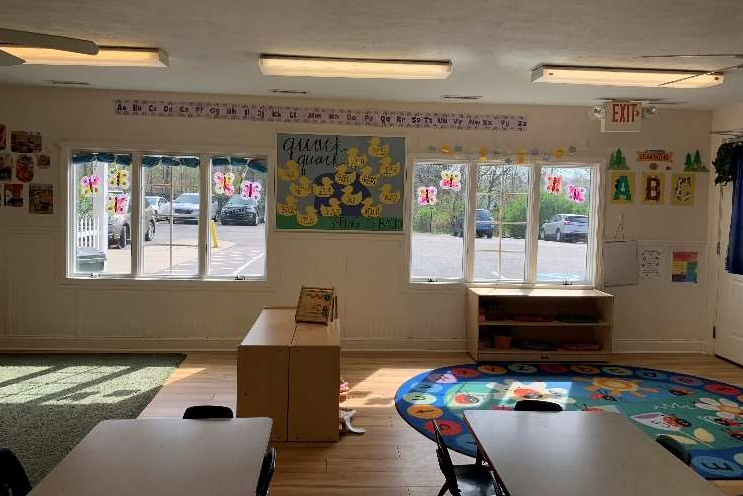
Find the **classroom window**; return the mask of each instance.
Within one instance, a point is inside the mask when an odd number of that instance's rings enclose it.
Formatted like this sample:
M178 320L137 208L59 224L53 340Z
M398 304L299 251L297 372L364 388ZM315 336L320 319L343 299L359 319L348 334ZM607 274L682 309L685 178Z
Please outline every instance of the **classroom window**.
M596 268L596 220L599 207L596 196L600 168L595 164L583 164L538 162L516 164L504 161L472 161L454 162L426 160L412 163L412 175L410 276L411 282L459 281L523 285L593 285ZM461 186L455 191L445 188L446 179L453 176L461 179ZM426 203L426 193L435 193L435 201ZM468 185L465 177L475 178Z
M126 277L199 279L203 278L260 280L266 277L266 249L267 161L265 157L195 153L149 153L145 151L110 152L92 151L71 151L68 178L68 274L72 277Z
M414 164L413 172L411 208L412 212L411 231L411 279L428 281L457 280L464 278L464 243L465 221L466 164L451 162L423 162Z
M524 281L525 275L527 218L530 169L525 166L498 164L477 164L477 182L475 219L474 261L474 281Z
M255 158L240 156L212 156L210 162L211 202L213 206L213 219L209 231L209 273L214 276L235 278L264 276L266 269L266 226L265 222L267 183L267 174L265 162Z
M73 155L71 172L73 189L70 195L72 268L74 272L86 274L121 275L132 274L131 229L131 171L132 155L127 153L97 152L80 152Z

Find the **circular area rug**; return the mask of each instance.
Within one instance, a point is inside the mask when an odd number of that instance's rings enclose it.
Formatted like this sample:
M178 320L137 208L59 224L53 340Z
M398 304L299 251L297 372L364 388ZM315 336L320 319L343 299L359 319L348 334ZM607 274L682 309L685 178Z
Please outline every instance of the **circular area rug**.
M431 419L437 418L450 449L475 457L476 445L463 420L463 412L469 409L513 409L514 404L521 399L535 399L560 403L565 410L606 411L619 413L631 419L637 427L653 438L660 434L670 435L686 446L692 457L692 467L706 479L743 479L743 388L701 378L660 370L611 365L503 362L483 364L465 364L431 370L411 378L400 386L395 397L397 411L414 429L434 440Z

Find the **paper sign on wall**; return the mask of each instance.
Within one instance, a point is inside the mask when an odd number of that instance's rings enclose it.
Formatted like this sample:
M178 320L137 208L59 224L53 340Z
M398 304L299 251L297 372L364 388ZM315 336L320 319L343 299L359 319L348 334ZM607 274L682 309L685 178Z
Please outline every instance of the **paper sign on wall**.
M634 203L635 187L635 176L634 172L625 172L613 171L609 182L611 203L616 204L630 204Z
M695 186L695 177L693 174L685 173L678 173L676 174L672 174L670 189L670 202L672 205L683 206L694 206Z
M642 175L642 203L646 205L660 205L664 204L665 174L661 173L643 172Z
M684 252L673 251L673 255L672 282L689 283L697 283L698 275L698 252L694 251Z
M640 252L640 278L645 279L656 278L660 277L661 269L661 263L663 252L661 248L643 248Z

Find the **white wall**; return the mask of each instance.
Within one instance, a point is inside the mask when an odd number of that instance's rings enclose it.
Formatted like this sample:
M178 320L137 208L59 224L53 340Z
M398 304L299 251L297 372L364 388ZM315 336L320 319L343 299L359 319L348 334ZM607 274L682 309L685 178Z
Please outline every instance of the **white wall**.
M27 210L0 207L0 346L12 347L111 348L232 348L264 305L294 304L300 284L330 284L339 289L344 343L346 347L404 349L464 349L464 287L411 289L405 280L405 239L397 235L274 234L269 257L269 282L264 284L225 282L93 281L65 282L61 277L61 206L57 205L53 216L28 215ZM273 148L276 131L375 133L374 129L335 128L328 126L291 126L249 122L125 117L113 115L113 98L159 98L250 103L269 100L235 96L183 95L0 86L0 121L11 130L42 131L45 145L51 150L53 166L50 171L37 171L37 182L54 182L59 199L60 172L59 145L63 140L108 143L125 142L241 146ZM607 158L619 145L638 174L648 166L631 160L638 149L663 148L675 154L674 172L682 171L683 155L698 148L706 162L709 158L711 112L663 109L655 119L644 122L643 134L601 134L598 122L589 119L586 107L375 103L271 99L271 103L374 108L527 114L530 129L523 133L402 129L394 133L406 136L409 153L427 153L429 145L461 145L472 152L479 147L552 149L574 145L594 157ZM617 350L700 350L705 343L706 265L703 260L699 285L671 284L667 273L662 280L609 290L617 295L615 330ZM611 238L620 212L625 214L627 238L667 247L706 251L707 229L707 175L699 174L695 207L606 206L605 237ZM243 308L242 313L220 312L221 308Z

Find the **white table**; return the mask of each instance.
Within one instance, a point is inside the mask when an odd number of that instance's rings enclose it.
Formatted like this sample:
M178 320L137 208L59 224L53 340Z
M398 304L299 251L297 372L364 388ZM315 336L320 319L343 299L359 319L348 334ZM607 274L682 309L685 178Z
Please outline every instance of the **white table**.
M272 421L268 418L243 418L230 420L193 420L171 419L111 420L101 422L30 492L32 496L62 495L79 496L120 496L137 494L154 496L175 495L242 496L254 494L263 458L268 446Z
M465 411L465 418L481 452L503 482L511 496L540 496L549 495L572 496L722 496L718 489L669 453L624 417L616 413L559 412Z

